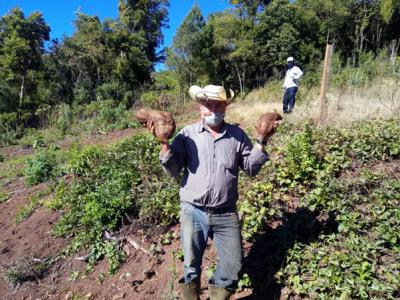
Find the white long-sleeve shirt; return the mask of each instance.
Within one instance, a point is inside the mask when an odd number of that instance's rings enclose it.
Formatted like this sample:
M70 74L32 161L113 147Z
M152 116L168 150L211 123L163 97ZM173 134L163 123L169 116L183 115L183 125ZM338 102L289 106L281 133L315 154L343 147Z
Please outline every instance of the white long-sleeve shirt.
M283 86L285 89L293 87L297 87L299 84L299 80L300 78L303 74L302 70L298 67L297 66L293 66L293 67L287 70L286 73Z

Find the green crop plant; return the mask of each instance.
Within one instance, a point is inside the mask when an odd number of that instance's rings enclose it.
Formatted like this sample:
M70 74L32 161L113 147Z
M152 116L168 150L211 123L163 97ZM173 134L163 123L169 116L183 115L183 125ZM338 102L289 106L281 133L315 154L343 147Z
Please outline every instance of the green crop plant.
M28 219L32 214L41 204L43 197L49 194L51 190L47 189L45 189L41 191L36 193L29 197L29 199L28 203L18 208L15 218L15 223L18 224Z
M244 197L239 203L239 212L242 216L242 234L245 239L249 239L263 227L267 222L273 211L270 206L272 199L272 195L273 185L270 183L264 183L258 182L252 184L250 188L244 193Z
M58 236L73 236L73 240L65 252L69 254L86 248L90 253L89 263L91 264L104 257L108 257L110 262L110 273L114 273L124 258L118 244L105 241L103 237L105 231L114 232L119 229L126 214L141 220L142 224L149 224L153 226L159 224L173 224L177 222L179 208L177 183L173 180L167 177L163 172L159 163L159 145L151 135L137 135L108 148L101 148L97 146L92 146L77 152L72 155L67 169L74 175L74 179L68 186L63 180L58 185L54 199L49 205L55 209L60 209L64 211L63 216L52 231Z
M398 144L397 140L400 130L396 121L375 121L357 123L348 128L341 129L332 127L321 130L313 128L310 123L282 126L283 134L275 139L271 153L277 153L276 157L264 167L255 178L240 177L239 183L241 196L238 205L244 238L251 241L266 229L271 220L278 221L290 215L284 206L291 201L312 210L312 215L322 220L329 215L336 224L310 244L288 243L286 262L282 266L280 280L286 284L292 294L311 295L325 297L364 297L364 291L354 294L352 285L341 284L354 276L373 285L382 272L382 266L373 264L370 260L359 258L353 261L348 251L360 251L357 245L363 245L376 254L382 249L390 252L389 259L394 260L393 252L398 251L397 224L395 220L396 210L392 208L382 211L383 200L389 202L381 192L375 197L372 192L378 188L381 178L364 172L360 180L343 181L342 175L356 166L366 166L372 162L398 158ZM110 273L114 273L125 258L119 242L106 240L104 236L105 230L117 235L122 224L129 219L133 219L145 229L160 226L167 227L177 223L179 214L178 185L176 179L168 178L164 173L159 162L159 144L150 134L140 134L107 148L96 146L75 149L68 154L69 161L64 168L73 175L71 181L60 181L55 190L54 199L47 204L50 208L62 211L62 217L52 230L56 235L72 237L70 245L65 249L65 255L84 250L89 254L88 271L92 270L95 262L108 256L110 263ZM331 251L344 252L336 258L343 262L342 267L334 268L335 261L330 262L324 267ZM397 268L393 267L384 284L388 286L395 282ZM321 248L321 265L307 256ZM376 209L366 210L372 198L377 204ZM380 214L391 221L383 222L376 215ZM256 278L251 278L250 285L262 282ZM323 278L314 284L308 278ZM364 284L365 293L372 295L368 286ZM299 260L308 251L303 265ZM340 293L333 290L335 285L339 286ZM160 235L160 239L165 240L165 235ZM387 295L383 292L375 295ZM354 238L361 234L361 239Z
M297 243L288 253L283 271L284 284L290 289L292 294L303 296L307 295L307 299L323 299L327 298L350 299L396 299L396 294L400 283L399 236L398 230L399 226L400 184L398 179L387 181L383 186L376 184L379 180L379 176L363 171L363 177L336 191L338 198L344 201L336 201L336 219L339 224L337 233L320 236L319 240L308 245Z
M289 141L288 145L281 150L284 159L277 164L275 174L278 185L283 189L297 189L301 190L301 186L306 186L313 185L315 179L318 171L321 167L321 162L315 151L314 146L315 142L314 135L314 131L312 128L310 123L305 123L303 131L296 135Z
M41 151L34 156L33 158L29 158L26 163L26 166L24 171L25 175L25 181L28 186L32 186L49 180L52 175L55 168L57 162L56 157L55 151L48 149L50 150Z

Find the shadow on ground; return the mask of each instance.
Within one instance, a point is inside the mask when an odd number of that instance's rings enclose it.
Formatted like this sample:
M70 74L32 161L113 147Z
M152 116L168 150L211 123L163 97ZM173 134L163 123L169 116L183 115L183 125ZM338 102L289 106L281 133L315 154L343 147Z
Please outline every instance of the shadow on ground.
M282 285L276 281L275 274L284 266L288 250L292 248L296 242L300 242L304 244L308 244L318 239L321 234L326 234L336 232L338 224L335 220L334 212L331 212L325 221L319 221L317 212L311 212L308 208L298 208L294 213L284 213L281 225L273 229L268 226L262 234L257 235L250 251L244 258L244 263L243 272L248 274L251 280L253 288L253 295L240 299L246 299L271 300L280 299L281 295Z

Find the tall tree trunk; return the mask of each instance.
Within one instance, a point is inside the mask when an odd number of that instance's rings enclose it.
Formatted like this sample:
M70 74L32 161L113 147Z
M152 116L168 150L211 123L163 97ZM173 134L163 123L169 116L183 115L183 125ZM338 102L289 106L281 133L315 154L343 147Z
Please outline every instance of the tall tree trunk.
M241 95L243 93L242 84L242 80L239 69L237 65L236 61L234 58L234 63L238 78L239 82L240 91Z
M400 44L400 39L394 39L393 41L392 39L391 51L390 60L392 65L395 65L396 61L396 59Z
M360 39L359 38L359 27L360 26L356 25L355 30L355 36L354 45L352 53L352 67L355 67L356 63L356 58L357 50L359 47L358 43Z
M242 89L241 87L242 93L244 93L245 87L245 67L243 67L242 82Z
M381 37L382 33L382 28L378 23L376 30L376 52L378 52L380 48Z
M24 95L25 83L26 75L23 75L22 78L20 90L19 99L19 108L23 107L22 106L22 103Z

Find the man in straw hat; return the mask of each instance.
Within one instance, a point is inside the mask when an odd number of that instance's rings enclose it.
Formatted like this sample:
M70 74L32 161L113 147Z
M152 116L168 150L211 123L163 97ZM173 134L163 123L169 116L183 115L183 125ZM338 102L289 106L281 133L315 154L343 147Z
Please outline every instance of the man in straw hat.
M176 177L183 168L183 175L180 190L181 209L180 213L181 231L181 243L184 255L184 277L180 282L181 289L185 299L199 299L200 291L200 280L202 259L207 243L208 237L212 238L219 258L219 263L209 283L210 300L218 300L229 299L237 284L239 272L242 266L242 248L240 226L236 208L236 202L238 198L238 176L240 167L248 176L255 176L269 157L264 149L265 143L269 136L262 136L254 146L244 131L237 126L226 123L224 119L226 109L235 95L231 89L229 98L223 86L208 85L203 88L193 85L189 90L190 97L199 102L201 121L184 127L177 135L171 145L167 142L163 141L160 156L161 164L168 175ZM277 124L273 123L276 130Z

